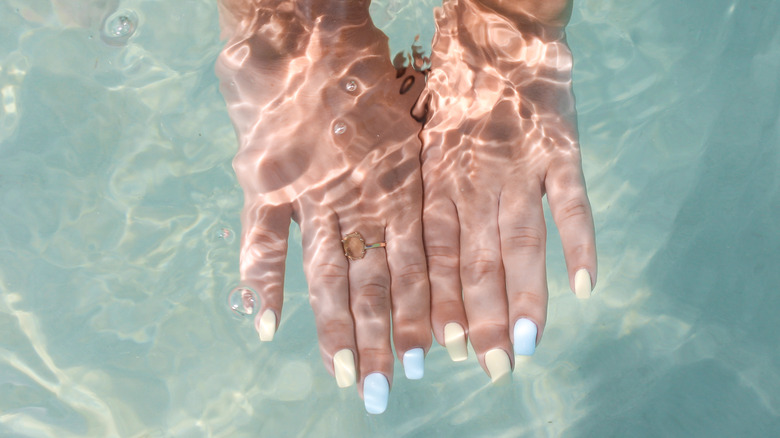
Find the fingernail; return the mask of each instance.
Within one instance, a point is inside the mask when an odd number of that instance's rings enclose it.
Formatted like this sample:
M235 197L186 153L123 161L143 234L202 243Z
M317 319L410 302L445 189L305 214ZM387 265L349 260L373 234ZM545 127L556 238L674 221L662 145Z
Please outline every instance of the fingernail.
M465 332L461 325L457 323L452 322L445 325L444 331L445 339L445 346L452 360L456 362L466 360L467 358L467 353Z
M407 379L414 380L422 379L424 375L424 352L422 348L415 348L404 353L403 360L404 371Z
M260 319L257 328L259 335L260 340L264 342L268 342L273 340L276 328L276 315L271 309L267 309L263 314Z
M525 318L521 318L516 321L513 331L514 339L514 354L517 355L529 356L534 354L535 350L537 333L538 330L536 324L530 320Z
M333 359L334 373L336 378L337 384L340 388L345 388L355 384L356 378L355 364L353 352L348 349L343 349L336 353Z
M505 384L511 381L511 363L507 354L503 349L495 349L488 351L485 355L485 363L487 367L493 384L498 384L500 385Z
M363 393L365 408L368 413L373 414L381 414L386 410L388 401L389 391L389 384L385 376L380 373L372 373L365 377L363 388Z
M587 299L591 297L592 288L591 277L589 273L586 269L581 269L576 272L574 280L575 290L575 294L577 298L582 299Z

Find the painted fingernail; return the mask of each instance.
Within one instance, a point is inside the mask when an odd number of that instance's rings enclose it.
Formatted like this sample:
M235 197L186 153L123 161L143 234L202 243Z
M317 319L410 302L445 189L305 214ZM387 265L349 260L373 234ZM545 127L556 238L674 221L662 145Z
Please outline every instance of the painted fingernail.
M343 349L335 354L333 360L334 372L337 384L340 388L345 388L355 384L356 378L356 372L353 352L348 349Z
M575 290L575 294L577 298L582 299L587 299L591 297L592 288L591 277L589 273L586 269L581 269L576 272L574 280Z
M403 360L404 371L407 379L414 380L422 379L424 375L424 352L422 348L415 348L404 353Z
M467 359L467 353L465 332L461 325L457 323L452 322L445 325L444 330L445 342L445 346L452 360L457 362L462 361Z
M386 410L388 401L389 391L389 384L385 376L380 373L372 373L365 377L363 388L363 393L365 408L368 413L373 414L381 414Z
M494 349L489 351L485 355L485 364L488 369L492 383L500 385L508 383L511 381L511 362L506 352L502 349Z
M535 350L537 333L538 330L536 324L530 320L525 318L521 318L516 321L513 331L514 339L514 354L517 355L529 356L534 354Z
M267 309L263 314L260 319L257 325L258 334L261 341L266 342L272 341L274 337L276 328L276 315L271 309Z

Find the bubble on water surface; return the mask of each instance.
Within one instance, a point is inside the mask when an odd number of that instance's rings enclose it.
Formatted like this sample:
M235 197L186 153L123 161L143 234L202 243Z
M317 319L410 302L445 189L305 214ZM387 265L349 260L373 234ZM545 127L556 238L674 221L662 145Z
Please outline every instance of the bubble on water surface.
M259 310L260 302L258 294L250 288L243 286L239 286L230 291L228 298L228 304L231 310L237 315L246 317L254 315Z
M101 31L101 37L107 44L118 46L126 44L128 40L136 31L138 24L138 17L133 11L127 10L119 11L112 14L105 19L103 27Z
M347 128L346 124L342 122L339 122L334 125L333 133L337 135L341 135L345 133L347 129Z
M354 80L350 80L345 86L346 90L349 92L354 92L357 88L357 84Z

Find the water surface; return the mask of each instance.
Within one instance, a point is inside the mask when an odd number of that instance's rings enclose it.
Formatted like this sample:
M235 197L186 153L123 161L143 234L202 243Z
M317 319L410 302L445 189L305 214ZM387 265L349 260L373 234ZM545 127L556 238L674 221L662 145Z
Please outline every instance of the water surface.
M452 363L441 346L431 348L424 381L406 381L398 363L387 413L368 416L354 388L340 391L322 366L302 272L299 233L293 228L281 327L273 343L259 344L250 322L233 319L225 303L226 294L237 281L239 213L243 199L229 163L237 145L212 69L220 45L216 6L211 0L91 2L89 8L74 7L76 2L0 0L0 437L121 437L385 436L390 437L471 436L509 437L528 436L772 436L780 430L780 358L777 347L780 243L780 92L780 3L769 0L720 0L625 2L614 0L578 0L567 35L575 57L574 77L585 172L596 221L600 260L599 282L593 299L580 303L569 291L560 243L552 225L548 245L549 323L535 357L517 366L512 386L493 387L471 354L467 362ZM432 1L383 0L371 6L377 23L390 33L392 52L407 48L418 33L423 44L432 37ZM135 21L103 29L103 19L115 9L135 13Z

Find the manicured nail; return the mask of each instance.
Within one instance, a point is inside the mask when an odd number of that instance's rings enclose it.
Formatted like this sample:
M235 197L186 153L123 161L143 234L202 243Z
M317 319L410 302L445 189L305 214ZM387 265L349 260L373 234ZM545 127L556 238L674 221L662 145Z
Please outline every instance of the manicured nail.
M489 351L485 355L485 363L490 375L491 380L493 384L505 384L511 382L511 362L506 352L502 349L494 349Z
M574 280L575 290L575 294L577 298L582 299L587 299L591 297L592 288L591 277L589 273L586 269L581 269L576 272Z
M415 348L404 353L403 360L404 371L407 379L414 380L422 379L424 375L424 350L421 348Z
M268 342L273 340L276 328L276 315L271 309L267 309L260 318L257 328L259 335L260 340L264 342Z
M534 354L535 350L537 333L538 330L536 324L530 320L525 318L521 318L516 321L513 329L514 339L514 354L517 355L529 356Z
M445 325L444 329L445 341L445 346L452 360L456 362L466 360L467 358L467 353L465 331L460 324L452 322Z
M366 411L371 414L381 414L386 410L388 401L389 391L389 384L385 376L380 373L372 373L365 378L363 386L363 396Z
M346 388L356 383L356 375L354 357L353 352L348 349L343 349L336 353L333 359L334 373L336 378L337 384L340 388Z

